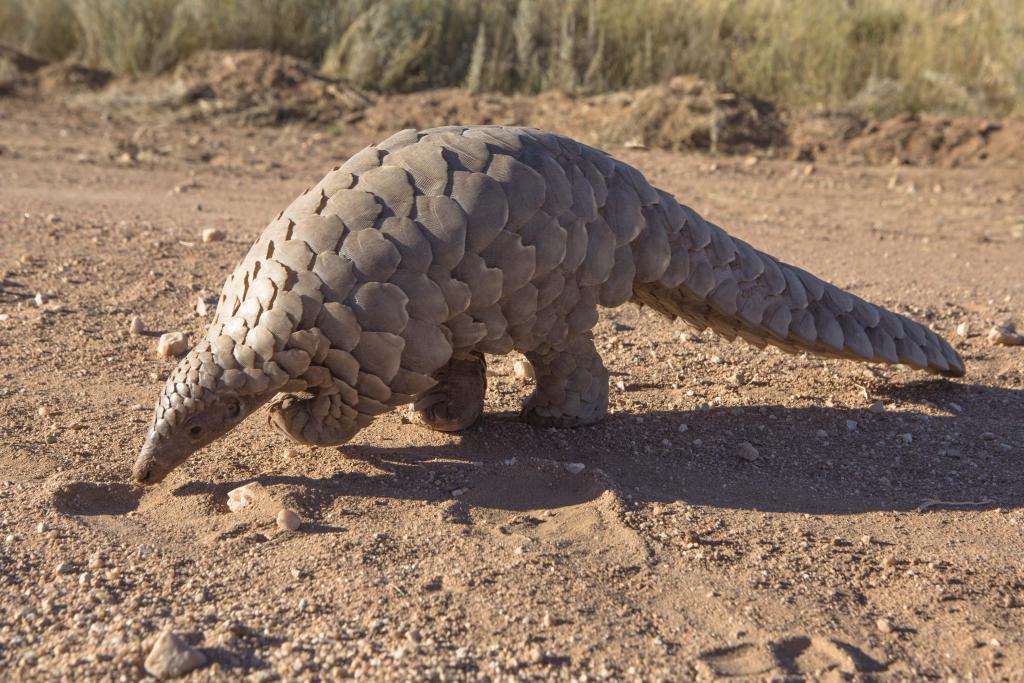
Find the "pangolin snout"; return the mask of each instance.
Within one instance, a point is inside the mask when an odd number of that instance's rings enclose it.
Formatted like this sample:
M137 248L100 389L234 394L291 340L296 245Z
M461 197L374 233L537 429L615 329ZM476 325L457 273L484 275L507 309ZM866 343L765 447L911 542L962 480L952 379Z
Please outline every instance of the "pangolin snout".
M162 481L172 468L162 465L157 456L157 444L155 434L149 434L133 466L133 478L139 483L145 485L153 485Z

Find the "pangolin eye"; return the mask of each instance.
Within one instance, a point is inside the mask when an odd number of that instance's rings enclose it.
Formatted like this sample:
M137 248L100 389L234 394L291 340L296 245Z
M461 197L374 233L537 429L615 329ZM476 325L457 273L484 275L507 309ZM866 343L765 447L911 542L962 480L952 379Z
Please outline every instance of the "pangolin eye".
M199 436L202 432L202 427L199 425L193 425L189 430L189 434L194 437Z

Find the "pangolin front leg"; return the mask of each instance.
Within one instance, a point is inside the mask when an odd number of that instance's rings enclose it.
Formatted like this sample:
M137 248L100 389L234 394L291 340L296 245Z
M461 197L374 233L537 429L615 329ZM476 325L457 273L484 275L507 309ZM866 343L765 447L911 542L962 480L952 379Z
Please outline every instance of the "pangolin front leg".
M527 357L534 366L536 377L536 390L526 401L522 413L523 420L536 426L567 428L593 424L601 420L607 413L608 399L608 373L594 345L592 334L588 331L569 339L564 345L527 352Z
M325 447L339 445L349 440L361 427L356 422L355 411L345 405L340 394L324 395L313 395L306 393L284 394L270 404L268 412L268 424L281 434L300 444ZM346 412L353 413L350 419L346 417Z
M462 430L472 425L482 414L486 389L486 363L483 353L472 352L463 358L454 358L433 377L438 381L435 386L417 396L413 407L419 421L426 426L437 431L450 432Z

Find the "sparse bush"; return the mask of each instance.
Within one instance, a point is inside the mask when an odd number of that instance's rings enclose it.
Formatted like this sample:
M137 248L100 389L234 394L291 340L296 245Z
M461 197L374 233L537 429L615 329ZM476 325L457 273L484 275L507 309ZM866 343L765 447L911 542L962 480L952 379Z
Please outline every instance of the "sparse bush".
M72 58L123 74L162 71L199 49L261 48L294 55L321 65L325 71L368 88L394 92L458 84L485 91L532 92L549 89L586 93L640 87L690 72L754 96L789 106L843 108L848 104L862 112L879 114L923 109L976 114L1003 114L1024 112L1024 4L1016 0L652 0L3 0L0 4L0 41L45 59Z

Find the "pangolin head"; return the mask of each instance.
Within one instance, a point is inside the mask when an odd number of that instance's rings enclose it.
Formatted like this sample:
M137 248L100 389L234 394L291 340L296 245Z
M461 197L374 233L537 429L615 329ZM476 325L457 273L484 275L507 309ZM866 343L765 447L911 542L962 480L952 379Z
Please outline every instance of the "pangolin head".
M223 382L217 381L218 369L204 366L212 362L202 348L197 348L184 357L166 382L155 408L153 423L133 467L133 475L136 481L143 484L157 484L192 454L227 433L274 395L277 391L245 392L246 386L234 389L226 387Z

